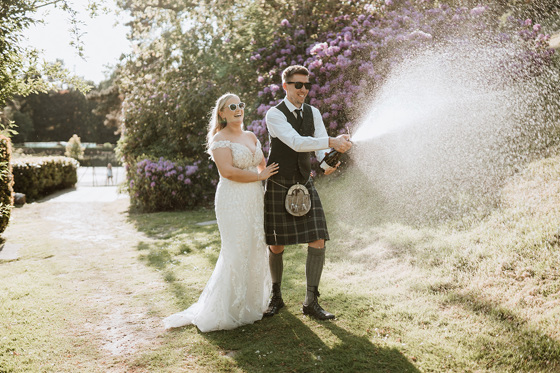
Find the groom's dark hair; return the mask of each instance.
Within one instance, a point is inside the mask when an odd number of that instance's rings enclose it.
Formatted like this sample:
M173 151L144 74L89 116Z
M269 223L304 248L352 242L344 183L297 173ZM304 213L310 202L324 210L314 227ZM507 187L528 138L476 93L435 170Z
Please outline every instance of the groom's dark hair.
M307 76L309 76L309 72L307 68L301 65L292 65L283 70L282 75L282 82L284 83L288 81L293 75L299 74Z

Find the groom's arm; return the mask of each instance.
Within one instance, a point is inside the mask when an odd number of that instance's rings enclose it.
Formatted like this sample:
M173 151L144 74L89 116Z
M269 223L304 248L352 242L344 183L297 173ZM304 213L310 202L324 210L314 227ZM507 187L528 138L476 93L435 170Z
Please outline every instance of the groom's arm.
M266 120L267 128L271 137L276 137L296 152L307 152L320 150L329 148L329 138L322 124L324 132L321 137L313 136L301 136L288 122L286 116L281 111L276 108L270 108L266 115Z

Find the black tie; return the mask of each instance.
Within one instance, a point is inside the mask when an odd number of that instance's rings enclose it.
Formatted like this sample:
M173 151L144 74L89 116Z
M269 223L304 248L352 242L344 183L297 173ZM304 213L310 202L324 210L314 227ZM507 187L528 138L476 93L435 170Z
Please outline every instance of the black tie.
M302 120L302 109L295 109L296 114L298 122Z

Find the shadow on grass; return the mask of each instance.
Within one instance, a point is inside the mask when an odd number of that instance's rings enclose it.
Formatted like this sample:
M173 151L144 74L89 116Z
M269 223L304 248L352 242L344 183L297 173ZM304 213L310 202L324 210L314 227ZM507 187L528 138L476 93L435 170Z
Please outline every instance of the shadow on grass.
M398 349L375 346L367 337L355 335L337 325L336 321L328 322L320 322L305 318L306 322L283 309L278 315L229 332L218 332L203 334L206 339L223 351L227 351L241 369L248 372L420 372Z
M167 249L159 247L159 245L155 243L150 244L142 241L138 245L138 250L143 253L138 258L142 261L149 267L155 268L162 273L162 277L169 285L171 291L175 297L179 306L185 308L190 305L190 297L186 296L192 291L179 280L175 272L176 267L175 264L179 263L175 258L175 254L170 253Z
M454 292L449 294L448 302L462 307L478 315L484 316L495 325L497 333L478 335L483 349L477 356L480 361L485 361L488 368L511 367L516 371L535 372L560 372L560 343L542 331L530 326L526 320L500 305L480 298L472 294L462 294ZM510 353L516 351L515 357Z
M306 254L305 245L294 245L287 248L285 252L285 269L282 284L282 291L286 306L275 316L232 330L200 334L219 349L221 353L232 358L237 366L247 372L396 372L402 373L419 371L398 349L377 346L371 342L367 335L360 336L338 325L337 321L317 321L301 315L301 307L305 294L305 262ZM342 311L344 304L353 304L356 308L363 304L363 300L358 296L347 294L343 302L336 298L327 298L321 303L328 309L334 309L337 313Z
M199 225L201 223L208 223L215 220L215 214L213 210L205 209L198 210L189 211L142 213L129 211L127 219L129 223L133 224L138 231L145 234L150 238L167 239L175 237L182 234L187 234L195 232L200 233L211 233L217 231L217 224Z
M367 336L358 336L332 322L319 322L296 315L305 296L305 263L306 253L305 244L288 248L285 255L285 269L283 283L284 298L288 305L279 315L229 331L219 331L201 334L220 353L245 372L308 372L312 371L327 372L416 372L420 371L397 349L377 346L371 342ZM195 290L178 280L182 266L176 266L179 257L183 255L203 257L213 267L219 255L219 250L205 250L205 245L213 244L220 248L217 226L200 226L193 223L210 220L212 216L204 212L195 216L183 213L136 214L129 217L138 229L156 241L138 244L141 260L148 266L160 271L175 297L180 309L185 309L195 301L192 296L200 296L200 289ZM212 358L207 359L208 352L201 351L202 365L208 368L230 366L226 361L216 361ZM190 334L197 328L190 326L182 330ZM181 242L171 247L173 241ZM327 300L325 306L330 306Z
M181 276L175 272L181 270L181 256L193 254L202 254L209 264L214 267L219 255L220 239L217 224L207 224L201 225L197 223L213 221L215 217L213 210L201 209L195 211L183 212L135 213L128 213L128 220L139 231L155 241L147 242L140 242L137 248L140 253L139 259L147 265L161 272L163 278L168 284L180 307L187 307L192 299L187 296L189 292L189 287L182 284L180 280Z
M319 322L293 314L298 313L305 294L305 267L306 249L304 244L287 248L285 256L285 269L283 283L283 292L287 307L274 317L228 331L220 331L200 334L213 346L218 356L208 357L209 351L202 349L199 354L201 366L219 371L225 367L231 368L232 364L247 372L400 372L416 372L420 371L397 349L377 346L371 342L367 335L359 336L333 322ZM220 250L205 250L205 245L213 243L219 248L219 236L217 226L200 226L186 222L187 213L163 213L156 214L132 215L130 219L134 220L138 230L146 234L155 241L138 243L140 259L148 266L160 271L181 310L190 306L200 294L200 289L194 289L180 280L180 272L186 267L176 264L183 255L201 258L214 268ZM196 326L178 329L188 334L196 331ZM200 215L191 221L210 220L208 215ZM359 299L354 299L349 302L356 305ZM173 241L180 241L178 245L170 246ZM215 358L221 355L225 360ZM189 259L182 259L183 264ZM330 307L327 300L325 306Z

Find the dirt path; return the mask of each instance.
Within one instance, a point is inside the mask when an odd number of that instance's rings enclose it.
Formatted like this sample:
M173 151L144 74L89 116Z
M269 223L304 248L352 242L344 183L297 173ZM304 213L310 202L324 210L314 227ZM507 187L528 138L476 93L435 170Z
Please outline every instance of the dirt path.
M93 364L98 366L100 372L131 372L130 363L140 351L155 347L158 343L158 336L164 332L160 317L152 316L167 303L163 291L165 285L160 276L138 260L138 242L150 240L140 234L127 220L128 197L118 194L116 186L100 187L79 186L75 189L58 193L37 203L29 204L13 210L12 219L4 235L8 244L16 244L21 248L19 261L32 260L41 255L57 263L46 267L63 284L59 303L64 303L65 299L79 297L75 310L67 319L68 333L88 341L96 350L90 356L99 356ZM48 253L41 253L41 241L48 242Z

